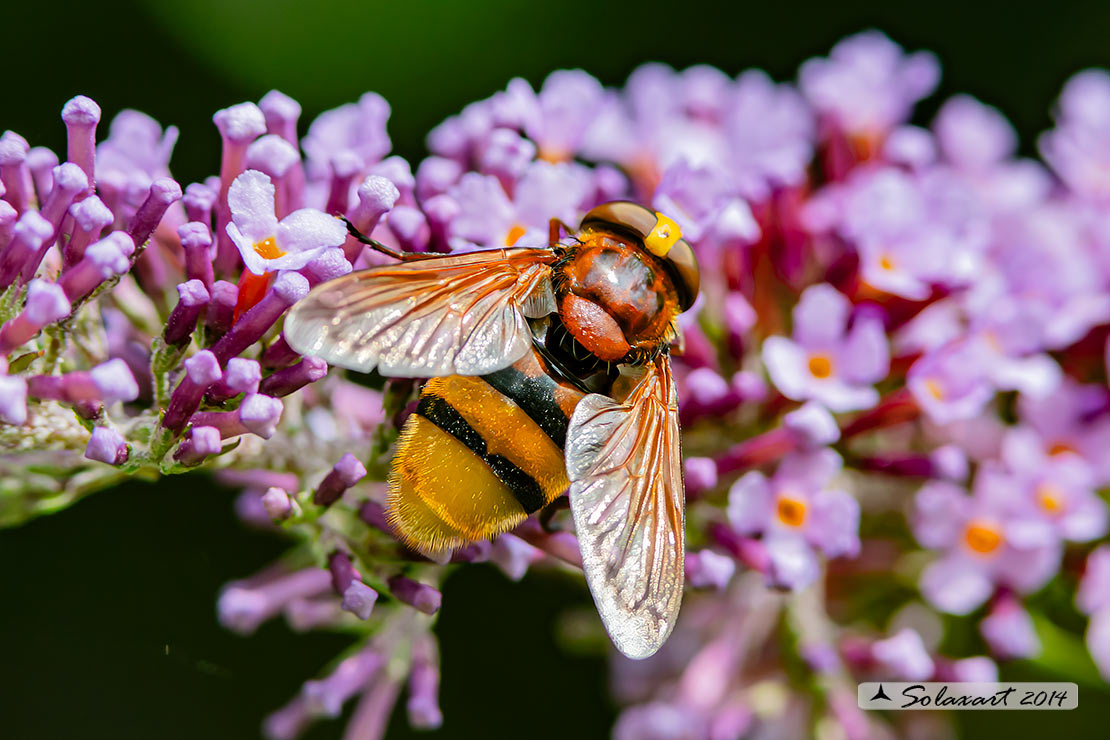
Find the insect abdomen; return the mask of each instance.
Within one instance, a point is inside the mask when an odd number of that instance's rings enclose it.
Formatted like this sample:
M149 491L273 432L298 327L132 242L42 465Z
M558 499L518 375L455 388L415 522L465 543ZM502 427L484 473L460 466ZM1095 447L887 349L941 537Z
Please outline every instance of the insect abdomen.
M405 541L419 550L436 554L510 529L563 493L568 484L562 450L569 418L582 393L549 377L532 352L513 366L484 377L449 376L430 380L423 389L417 411L405 422L389 481L389 514L391 523Z

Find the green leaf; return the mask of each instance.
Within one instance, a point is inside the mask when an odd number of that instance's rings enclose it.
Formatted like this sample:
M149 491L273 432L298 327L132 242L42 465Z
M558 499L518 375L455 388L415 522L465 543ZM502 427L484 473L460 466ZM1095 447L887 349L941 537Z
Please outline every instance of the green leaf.
M15 374L23 371L36 359L42 356L43 352L39 351L35 351L26 353L16 358L9 363L8 374Z
M1031 612L1034 625L1042 646L1041 654L1036 658L1024 662L1041 672L1045 671L1056 674L1062 678L1106 691L1110 689L1102 678L1090 655L1082 638L1059 627L1040 612Z

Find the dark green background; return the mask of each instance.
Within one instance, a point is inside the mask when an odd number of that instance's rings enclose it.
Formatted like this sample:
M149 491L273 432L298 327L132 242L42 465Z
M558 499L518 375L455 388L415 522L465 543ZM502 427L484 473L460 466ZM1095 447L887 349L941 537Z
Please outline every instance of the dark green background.
M394 106L390 129L397 152L417 161L427 130L471 100L488 95L518 74L537 84L553 68L581 67L616 85L639 63L656 59L680 66L707 61L732 74L754 65L787 79L807 56L825 53L841 36L870 27L880 28L911 49L928 48L939 54L944 70L941 93L920 107L925 122L945 95L966 91L1000 107L1016 123L1028 154L1064 79L1085 66L1110 66L1110 4L1104 2L760 3L639 3L410 0L406 2L353 1L137 0L131 3L7 3L0 13L4 64L0 87L0 127L64 152L60 107L72 94L85 93L100 101L107 119L124 106L142 109L183 132L171 168L184 183L216 171L220 141L210 119L214 110L279 88L305 104L305 123L324 110L376 89ZM249 639L230 635L215 624L214 603L220 584L258 569L281 551L281 541L244 530L231 515L232 493L195 478L102 493L61 514L0 534L0 738L248 738L256 735L260 718L286 700L348 643L343 635L293 635L276 622ZM584 604L584 591L571 580L540 574L513 585L490 567L463 569L447 586L439 630L443 642L445 727L436 738L605 737L611 720L603 660L561 655L550 635L559 610ZM1087 692L1071 713L965 713L966 733L1101 735L1110 719L1104 693ZM307 737L339 738L340 722L322 722ZM396 715L389 737L409 737L402 715Z

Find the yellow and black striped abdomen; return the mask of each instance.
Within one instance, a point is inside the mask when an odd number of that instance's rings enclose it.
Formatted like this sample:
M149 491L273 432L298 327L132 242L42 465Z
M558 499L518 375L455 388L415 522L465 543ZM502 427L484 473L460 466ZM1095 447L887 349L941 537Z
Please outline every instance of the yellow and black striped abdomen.
M563 493L568 485L563 454L566 430L572 410L584 393L549 376L539 356L531 352L511 367L483 377L455 376L431 379L423 389L417 411L408 418L399 440L389 482L388 518L400 537L415 548L432 555L507 531Z

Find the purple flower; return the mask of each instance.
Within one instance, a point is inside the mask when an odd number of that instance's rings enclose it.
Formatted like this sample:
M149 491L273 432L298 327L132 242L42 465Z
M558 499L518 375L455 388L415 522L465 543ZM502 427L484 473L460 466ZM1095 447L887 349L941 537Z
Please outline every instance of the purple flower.
M635 706L622 712L614 726L612 736L614 740L682 740L693 737L702 737L704 730L704 719L698 716L690 709L661 701L648 704Z
M981 470L976 479L974 496L968 496L963 489L946 482L930 482L920 489L915 498L914 533L923 546L945 550L944 554L924 570L920 586L923 594L937 608L953 614L967 614L988 598L996 585L1003 585L1022 593L1036 591L1054 575L1059 566L1061 551L1059 541L1048 526L1024 513L1015 513L1010 502L1012 492L1007 481L994 470Z
M763 360L773 383L787 397L796 400L816 400L834 412L868 408L878 402L878 394L871 385L885 377L889 368L889 349L881 321L871 316L859 314L848 330L851 303L827 283L806 288L794 312L793 340L775 336L768 338L763 345Z
M686 575L689 585L701 588L712 588L719 591L725 589L736 570L736 563L734 559L707 549L705 550L687 552L685 561Z
M975 342L957 340L934 352L927 353L914 363L907 375L907 385L919 407L934 421L941 424L975 417L994 396L995 390L983 371L981 360L983 348Z
M121 231L116 231L87 247L80 261L62 275L59 284L71 302L84 297L106 280L126 272L130 266L129 256L134 252L135 244L129 235Z
M1104 609L1094 614L1089 622L1086 634L1086 645L1104 680L1110 681L1110 610Z
M537 144L540 158L553 162L561 161L571 158L578 149L605 95L604 89L595 78L581 70L559 70L548 75L537 97L535 114L527 117L523 122L525 131L529 138Z
M831 480L841 469L841 459L834 451L826 449L809 453L790 455L783 459L773 477L769 479L755 470L746 474L729 488L728 513L730 524L741 535L762 535L770 557L771 571L768 578L777 585L795 589L804 587L817 578L818 566L814 551L819 551L828 557L853 556L859 551L859 505L851 495L843 491L828 488Z
M139 388L130 369L124 360L116 358L95 367L88 371L77 371L55 376L34 376L28 379L28 395L37 398L58 400L70 402L97 401L108 403L119 401L133 401L139 396Z
M220 454L222 450L222 440L219 429L209 426L193 426L188 432L180 445L173 455L174 459L185 465L196 465L203 461L207 456Z
M1053 458L1073 457L1090 466L1097 484L1104 485L1110 480L1110 461L1104 453L1110 443L1110 417L1098 413L1110 401L1105 386L1081 385L1073 381L1066 381L1052 396L1036 398L1020 394L1018 407L1019 417L1038 436L1042 450Z
M340 498L345 491L359 482L367 473L366 469L354 455L347 453L340 459L324 478L315 492L313 498L314 503L321 506L329 506Z
M1004 596L996 601L987 617L980 622L980 630L992 653L1002 659L1034 658L1040 653L1041 645L1035 631L1031 617L1018 600L1010 596Z
M222 439L249 433L268 439L274 435L283 410L283 403L278 399L260 394L250 394L244 398L236 411L220 412L200 412L193 415L191 423L196 426L214 427L220 432Z
M260 301L242 315L212 347L212 351L221 362L225 362L240 353L260 339L287 309L307 294L309 289L308 281L297 272L281 271L269 289ZM228 300L234 297L234 286L229 286L232 293L221 296L220 282L216 282L213 292L213 304L217 299ZM234 299L222 307L229 312L235 304ZM214 313L210 304L210 319Z
M1079 73L1069 80L1062 92L1055 112L1056 128L1042 135L1038 143L1044 159L1071 190L1082 196L1104 201L1110 196L1110 111L1110 72L1093 69Z
M85 451L85 457L92 460L106 463L112 465L119 465L126 461L129 451L123 436L113 429L106 427L96 427L93 431Z
M155 179L169 175L168 165L179 134L177 127L170 126L163 130L160 124L148 115L135 110L123 110L115 116L110 124L108 137L96 147L96 175L99 180L111 172L117 172L129 177L136 177L148 184Z
M360 168L374 164L390 151L392 145L385 128L390 114L390 106L381 96L368 92L361 97L357 103L350 103L322 113L312 122L302 143L307 157L307 169L310 178L321 179L329 177L336 157L348 152L360 158Z
M179 300L166 322L166 328L163 335L166 342L171 345L179 345L188 341L195 327L197 319L202 309L208 304L210 297L207 289L202 281L198 279L192 279L177 286Z
M783 418L783 426L793 434L803 448L813 449L833 444L840 439L840 430L833 416L822 406L816 402L810 401L794 411L785 414Z
M531 564L544 557L542 552L520 538L510 533L503 533L494 540L490 558L492 562L500 568L510 580L518 581L523 578Z
M27 419L27 408L26 404L27 392L26 379L0 374L0 423L12 425L23 425Z
M924 681L930 679L935 671L935 664L926 649L919 633L913 629L905 628L889 638L877 641L871 647L871 654L886 676L905 681Z
M328 248L339 246L344 243L347 233L342 222L315 209L301 209L290 214L279 221L275 214L275 189L269 176L253 170L248 170L234 180L227 195L232 217L226 231L239 250L247 269L259 276L269 271L301 269Z
M685 482L687 496L692 497L716 487L718 480L718 472L716 463L712 458L702 457L689 457L684 460Z
M385 664L384 656L369 648L361 651L339 663L335 671L325 678L306 682L302 690L302 694L309 712L322 716L337 717L341 713L343 704L360 691L366 687L369 681Z
M1110 546L1102 545L1096 549L1088 556L1085 571L1080 582L1076 601L1079 608L1090 616L1086 637L1087 646L1103 677L1110 681Z
M352 580L342 594L342 610L353 614L363 621L369 619L378 596L377 592L367 586L359 580Z
M17 316L0 326L0 357L29 341L42 327L62 319L70 313L72 307L61 286L42 280L32 280L27 289L24 308Z
M250 634L264 621L278 614L287 603L295 599L314 596L324 592L330 588L330 576L325 569L309 568L291 573L273 574L264 574L257 582L251 581L230 584L219 597L218 610L220 622L227 628L242 634Z
M171 395L162 420L163 427L173 430L180 429L199 406L207 389L221 378L221 372L219 360L215 354L208 350L203 350L184 361L185 374ZM198 423L197 426L212 426Z
M29 149L28 141L12 131L5 131L0 138L0 183L4 190L3 196L13 207L17 214L24 212L32 200L33 186L31 174L26 162Z
M442 602L442 596L438 590L432 587L403 576L392 576L388 581L390 593L399 600L426 614L435 614L439 609Z
M993 683L998 681L998 668L996 663L986 656L977 656L952 662L948 668L954 680L963 682L982 683Z
M294 503L287 491L279 487L273 486L266 490L262 497L262 503L267 513L275 522L279 522L289 517L293 511Z
M682 230L684 237L694 243L700 243L707 239L719 243L753 244L761 235L760 229L747 202L739 197L732 179L718 167L706 165L695 167L681 160L666 170L654 194L652 205L676 220Z
M1026 507L1045 520L1061 539L1084 543L1105 536L1108 526L1108 514L1106 504L1096 495L1093 473L1089 466L1073 455L1051 456L1044 450L1036 434L1030 430L1017 427L1008 432L1003 441L1002 458L1010 475L1008 479L1012 489L1015 508Z
M1090 614L1102 611L1110 611L1110 545L1101 545L1090 553L1087 559L1085 569L1078 590L1076 600L1078 608L1085 613Z
M95 131L101 117L101 110L98 104L86 96L78 95L66 102L62 110L62 117L67 129L67 159L80 166L85 173L91 190L94 181L95 157Z
M1110 321L1110 298L1106 294L1100 270L1080 220L1064 205L1028 207L995 221L991 241L993 274L978 283L976 292L969 297L969 306L976 317L994 318L1000 310L1004 321L1012 316L1020 316L1022 320L1011 335L1023 329L1017 336L1033 349L1061 349L1079 340L1096 325Z
M1017 137L1013 127L997 109L986 105L967 95L958 95L949 99L941 108L933 124L940 150L946 160L959 168L979 172L990 169L1012 156L1017 147Z
M409 696L406 708L410 722L416 729L434 729L442 726L443 718L438 699L440 678L438 649L434 637L429 635L414 643L412 653L412 665L409 681Z
M298 363L290 367L277 371L263 380L258 389L265 394L277 397L283 397L293 393L310 383L315 382L325 377L328 371L327 363L319 358L307 357Z
M449 243L453 250L469 250L481 247L503 246L516 244L534 246L547 244L547 225L551 218L559 218L568 223L576 223L590 193L588 172L578 165L567 163L554 164L540 161L531 164L516 184L513 199L509 198L497 177L466 173L447 193L460 205L460 214L451 221Z
M868 31L844 39L834 46L828 58L814 58L804 63L798 73L802 92L817 111L839 129L858 136L880 136L908 118L915 103L931 93L939 82L939 66L934 56L927 51L904 55L902 48L878 31Z
M774 188L802 186L808 178L806 170L814 154L814 116L800 94L790 85L776 84L761 70L749 70L739 76L724 111L723 129L729 140L731 152L730 164L742 193L749 199L765 200Z
M208 388L207 396L210 401L219 402L225 401L241 394L250 394L258 392L261 381L261 367L257 361L239 357L234 357L227 361L227 366L220 380ZM266 390L262 391L268 395L275 395Z
M913 125L903 125L892 130L884 142L881 153L882 159L892 164L899 165L911 171L922 172L937 161L937 147L934 138L929 131Z

